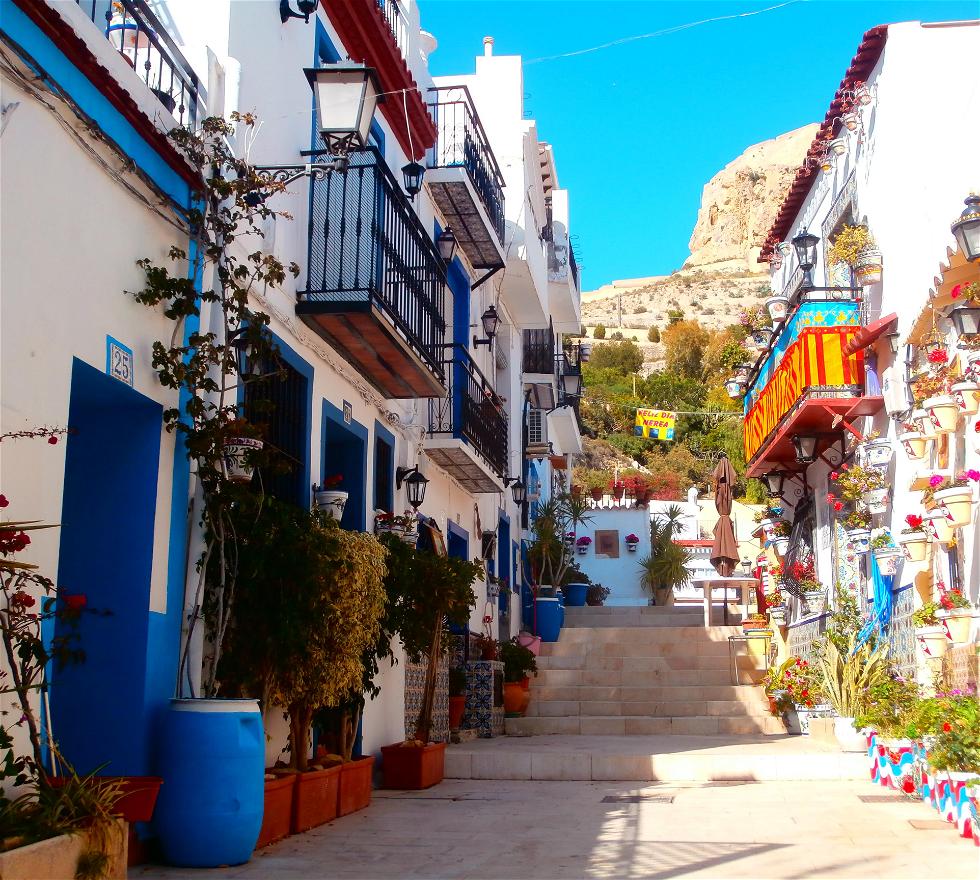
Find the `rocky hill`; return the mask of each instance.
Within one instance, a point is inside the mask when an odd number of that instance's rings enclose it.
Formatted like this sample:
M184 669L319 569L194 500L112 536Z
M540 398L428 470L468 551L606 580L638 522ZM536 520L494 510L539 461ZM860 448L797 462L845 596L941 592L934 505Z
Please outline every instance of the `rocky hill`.
M590 337L596 324L603 323L611 332L621 328L624 336L645 344L649 327L654 324L662 329L668 322L667 310L677 310L709 327L722 327L734 322L744 305L757 305L769 296L768 272L757 259L763 240L818 127L809 125L751 147L714 176L704 187L698 218L690 239L690 255L681 268L669 275L617 281L583 295L582 313ZM659 353L657 345L646 345L648 362L656 363Z

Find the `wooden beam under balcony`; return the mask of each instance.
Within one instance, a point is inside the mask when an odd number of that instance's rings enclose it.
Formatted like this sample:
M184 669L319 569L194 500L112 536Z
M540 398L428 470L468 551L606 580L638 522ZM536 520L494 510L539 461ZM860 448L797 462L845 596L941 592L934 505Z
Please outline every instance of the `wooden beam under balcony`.
M306 300L297 303L296 312L303 322L341 354L350 364L354 371L375 387L384 397L394 399L442 397L447 391L433 368L418 355L377 306L367 302L322 302Z

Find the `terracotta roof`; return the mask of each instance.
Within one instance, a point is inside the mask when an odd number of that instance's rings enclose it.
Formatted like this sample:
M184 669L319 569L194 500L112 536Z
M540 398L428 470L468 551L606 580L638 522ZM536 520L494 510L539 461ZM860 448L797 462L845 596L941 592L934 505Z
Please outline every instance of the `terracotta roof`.
M767 262L776 244L784 240L812 186L814 178L821 172L817 164L808 160L819 156L825 143L837 134L841 127L845 92L853 91L855 84L865 81L879 60L887 39L888 25L879 25L866 32L830 105L825 118L807 152L807 158L798 170L788 193L770 229L760 254L759 262Z

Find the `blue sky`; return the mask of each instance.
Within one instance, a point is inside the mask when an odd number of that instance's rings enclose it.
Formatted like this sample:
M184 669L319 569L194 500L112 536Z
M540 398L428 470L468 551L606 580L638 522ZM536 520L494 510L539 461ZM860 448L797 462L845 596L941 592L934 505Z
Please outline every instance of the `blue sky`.
M525 114L538 120L539 137L554 144L561 185L570 190L573 232L586 291L615 279L669 273L684 262L704 183L748 146L822 118L865 31L878 24L912 20L931 21L977 18L980 0L799 0L759 15L715 22L574 57L532 63L528 61L701 20L764 9L786 0L731 0L724 2L621 0L420 0L422 27L436 35L440 45L429 61L434 75L471 72L484 35L494 35L496 54L521 54L525 60Z

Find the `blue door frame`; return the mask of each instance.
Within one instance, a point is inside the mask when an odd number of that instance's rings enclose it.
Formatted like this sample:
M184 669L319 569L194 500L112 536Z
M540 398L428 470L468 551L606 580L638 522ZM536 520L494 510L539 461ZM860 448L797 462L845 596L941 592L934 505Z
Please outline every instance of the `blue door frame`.
M341 523L345 529L363 531L366 527L368 429L356 421L344 422L343 411L324 399L322 410L322 458L321 479L338 474L343 478L336 490L349 492Z

